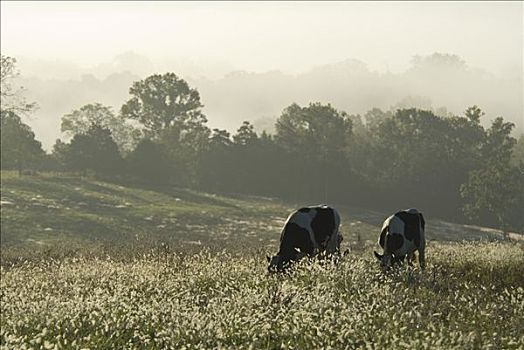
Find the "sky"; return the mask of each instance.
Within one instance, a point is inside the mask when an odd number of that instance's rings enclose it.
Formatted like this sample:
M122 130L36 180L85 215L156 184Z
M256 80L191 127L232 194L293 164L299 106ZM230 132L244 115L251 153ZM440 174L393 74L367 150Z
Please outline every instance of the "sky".
M373 70L398 72L406 69L414 55L425 55L437 52L457 54L472 66L506 77L522 74L523 46L523 2L207 2L28 2L1 1L1 50L3 54L37 60L57 60L70 62L86 67L110 61L119 54L130 51L143 55L155 62L160 62L174 58L191 60L201 65L221 65L231 70L243 70L255 72L278 70L288 73L299 73L320 65L341 61L349 58L362 60Z

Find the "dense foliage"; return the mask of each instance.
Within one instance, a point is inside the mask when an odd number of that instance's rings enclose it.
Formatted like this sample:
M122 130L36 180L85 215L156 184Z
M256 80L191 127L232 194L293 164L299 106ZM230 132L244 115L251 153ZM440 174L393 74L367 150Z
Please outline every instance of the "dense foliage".
M40 142L36 140L33 132L29 126L23 122L17 114L11 111L6 111L2 110L0 113L0 120L1 164L2 168L15 169L21 174L23 170L35 165L39 163L45 155Z
M78 134L86 134L93 125L109 130L113 139L117 144L121 153L126 154L136 146L136 142L140 137L140 132L130 124L122 120L121 116L115 114L112 109L99 103L83 105L81 108L63 116L61 124L61 131L67 136L73 137Z

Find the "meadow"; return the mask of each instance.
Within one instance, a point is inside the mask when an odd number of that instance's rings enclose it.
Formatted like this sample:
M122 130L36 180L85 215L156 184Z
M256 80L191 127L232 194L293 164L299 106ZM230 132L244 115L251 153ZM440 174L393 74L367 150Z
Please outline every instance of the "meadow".
M182 189L157 188L49 175L20 177L2 172L2 218L0 347L4 349L63 348L118 349L198 348L307 349L311 348L354 349L436 349L524 349L524 245L518 234L510 241L502 241L500 231L479 227L454 224L428 217L427 224L429 242L427 250L428 267L425 271L404 267L387 275L381 274L372 254L379 226L386 214L357 208L339 206L343 220L343 248L351 251L337 264L302 261L289 275L267 275L265 255L275 252L281 226L289 212L299 204L268 198L212 194Z

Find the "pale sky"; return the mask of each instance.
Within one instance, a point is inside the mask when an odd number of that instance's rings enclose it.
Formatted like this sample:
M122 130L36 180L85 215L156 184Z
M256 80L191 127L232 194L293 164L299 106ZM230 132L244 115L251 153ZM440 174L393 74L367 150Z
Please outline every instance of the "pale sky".
M437 52L458 54L471 66L481 68L502 76L522 75L523 47L523 2L397 2L360 3L356 2L86 2L1 2L1 52L9 56L51 60L59 59L87 66L109 61L117 55L127 51L133 51L155 61L178 57L206 63L224 62L237 69L259 72L276 69L286 72L298 73L317 65L327 64L351 58L363 60L374 70L399 72L406 69L413 55L425 55Z

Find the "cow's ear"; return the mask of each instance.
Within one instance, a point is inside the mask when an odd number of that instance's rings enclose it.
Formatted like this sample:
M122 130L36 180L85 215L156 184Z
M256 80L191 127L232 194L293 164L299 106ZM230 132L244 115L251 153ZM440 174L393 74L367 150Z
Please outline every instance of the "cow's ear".
M272 262L271 261L271 257L267 255L266 256L268 263Z
M375 257L379 260L381 260L383 256L378 253L375 251L374 252Z

